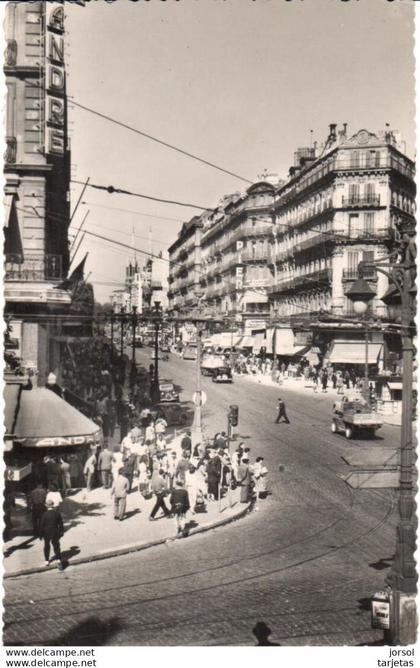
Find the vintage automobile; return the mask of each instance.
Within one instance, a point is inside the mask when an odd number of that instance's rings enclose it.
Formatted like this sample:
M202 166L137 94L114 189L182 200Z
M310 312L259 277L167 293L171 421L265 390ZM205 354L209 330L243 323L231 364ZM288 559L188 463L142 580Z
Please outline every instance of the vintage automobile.
M219 382L232 383L233 381L231 368L226 366L220 367L213 370L212 375L212 382Z
M182 353L182 358L186 360L196 360L197 358L197 346L189 345L187 345L184 349Z
M201 362L200 367L202 375L212 376L215 370L221 368L225 367L225 362L221 356L213 354L204 354Z
M353 400L343 397L343 399L334 403L333 416L330 430L334 433L344 433L347 439L351 439L354 435L363 433L364 432L374 438L376 430L382 426L383 422L379 415L372 410L366 401L358 399Z
M159 387L161 399L161 402L179 402L179 393L176 391L172 381L162 380L159 383Z
M170 348L169 344L165 342L166 343L160 343L159 347L161 352L166 353L170 353Z
M138 335L136 335L134 339L134 346L137 347L143 347L143 341L142 336Z
M166 420L168 426L177 425L183 426L188 424L189 420L188 408L179 403L167 403L161 402L154 405L151 411L153 418L162 417Z

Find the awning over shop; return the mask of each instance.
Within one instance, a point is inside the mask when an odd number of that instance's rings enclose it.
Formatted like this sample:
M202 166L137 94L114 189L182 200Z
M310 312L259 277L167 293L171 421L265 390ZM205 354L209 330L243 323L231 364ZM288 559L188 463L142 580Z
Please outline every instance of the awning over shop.
M212 346L216 347L225 348L238 347L240 341L243 337L235 333L227 332L223 332L218 334L215 334L208 338L204 342L206 346Z
M17 263L22 262L23 249L18 220L15 202L15 194L5 194L4 203L4 254L7 256L14 256L12 262Z
M254 340L252 336L242 336L238 342L236 346L238 348L252 348L254 344Z
M99 443L102 435L101 428L53 392L45 388L36 388L31 390L22 389L20 395L11 390L5 391L6 415L10 416L17 412L14 428L14 440L19 442L25 447L51 447L81 445L94 442Z
M265 332L258 332L252 336L253 342L253 353L257 355L260 351L261 347L265 346L266 344Z
M293 330L290 328L276 328L276 340L275 344L276 354L290 357L303 355L304 352L308 350L308 346L294 345L295 338ZM273 336L271 333L271 337L266 338L271 343L267 348L267 352L273 352ZM272 330L267 330L267 334L274 331Z
M403 386L402 381L390 381L387 383L389 388L393 390L402 390ZM412 387L413 391L417 389L417 385L415 381L413 381Z
M364 364L366 360L366 343L363 341L334 341L329 358L329 363L356 364ZM382 349L382 343L368 343L368 364L376 364Z
M13 434L16 418L16 413L18 406L18 400L21 389L21 384L5 384L3 395L4 401L4 415L5 435L8 436Z

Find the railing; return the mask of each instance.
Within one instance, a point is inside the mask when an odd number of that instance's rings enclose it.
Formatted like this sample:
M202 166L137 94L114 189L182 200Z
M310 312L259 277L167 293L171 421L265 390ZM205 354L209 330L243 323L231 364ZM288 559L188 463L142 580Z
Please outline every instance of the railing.
M381 228L377 230L373 230L370 228L365 228L361 230L350 230L348 235L349 239L362 239L366 240L373 239L371 240L380 239L392 239L394 235L394 231L392 227L387 227L385 228Z
M359 277L359 273L358 268L352 268L348 269L343 269L342 280L357 280ZM377 275L375 269L371 268L363 268L363 277L367 279L375 279Z
M309 287L309 285L321 283L330 282L332 277L332 272L331 268L327 268L302 274L289 278L279 278L270 285L267 292L273 293L286 291L292 289Z
M64 278L62 264L62 255L47 255L32 256L14 255L6 255L5 260L5 281L56 281Z
M380 206L380 195L373 194L369 195L360 195L348 197L342 197L342 203L343 207L357 207L376 206Z
M267 249L255 251L254 253L251 249L242 250L240 253L240 257L242 261L254 261L267 260L271 258L271 251L268 247Z

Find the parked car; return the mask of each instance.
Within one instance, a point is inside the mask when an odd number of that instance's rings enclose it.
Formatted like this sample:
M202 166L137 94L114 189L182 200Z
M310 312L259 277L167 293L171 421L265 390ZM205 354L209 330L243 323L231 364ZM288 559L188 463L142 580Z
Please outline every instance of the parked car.
M183 359L188 360L196 360L197 358L197 346L196 346L189 345L184 348L182 355Z
M231 367L220 367L213 370L212 375L212 382L221 382L232 383L233 381Z
M161 343L159 347L160 347L160 351L166 353L170 353L170 346L166 343Z
M383 422L379 415L373 411L367 403L359 400L350 401L346 396L342 401L335 402L333 416L330 430L334 433L344 433L347 439L351 439L356 433L360 434L363 431L373 437L374 437L376 430L382 426Z
M159 387L161 399L161 402L179 402L179 393L176 391L172 381L162 380L159 383Z
M153 418L162 417L166 420L168 426L175 425L186 425L189 420L188 410L180 403L168 403L160 402L153 407L151 411Z
M143 347L143 340L141 336L140 335L136 335L134 339L134 343L135 347Z

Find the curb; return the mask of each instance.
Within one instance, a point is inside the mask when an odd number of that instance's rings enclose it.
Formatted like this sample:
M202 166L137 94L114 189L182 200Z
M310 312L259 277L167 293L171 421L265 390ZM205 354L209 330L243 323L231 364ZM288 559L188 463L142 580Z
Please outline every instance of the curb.
M124 555L140 551L169 542L181 539L176 536L169 536L169 537L157 539L146 543L137 543L124 546L119 548L107 550L89 556L76 558L72 559L69 565L72 566ZM228 517L191 529L186 538L196 534L208 531L221 526L226 525L243 517L247 514L252 506L252 501L244 507L240 509L237 513ZM3 573L3 579L12 578L59 569L56 564L48 566L44 566L16 571L9 573Z

